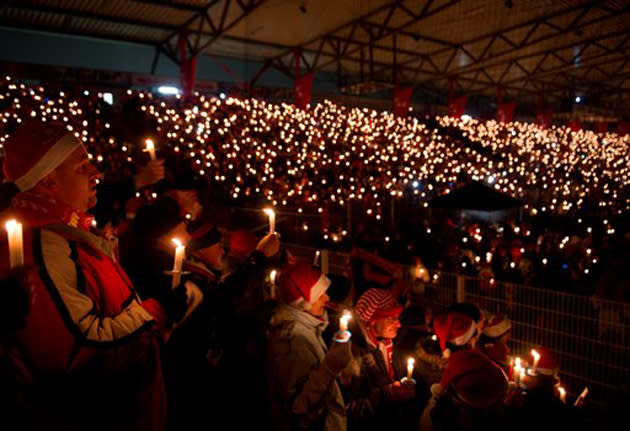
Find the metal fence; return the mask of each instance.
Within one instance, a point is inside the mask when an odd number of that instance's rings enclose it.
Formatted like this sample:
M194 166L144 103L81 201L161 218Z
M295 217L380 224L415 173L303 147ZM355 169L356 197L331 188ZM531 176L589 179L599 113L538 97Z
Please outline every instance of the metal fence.
M513 327L509 344L512 355L524 357L531 348L541 344L553 351L560 360L560 379L570 397L577 397L585 387L589 387L589 402L601 406L615 404L630 392L630 304L508 283L498 282L444 272L431 271L431 281L422 288L421 301L436 314L455 302L470 302L493 313L503 313L512 321ZM335 274L342 273L350 268L350 254L322 251L319 259L324 267L327 259L328 272ZM299 246L289 246L294 255L314 261L316 249ZM409 268L404 273L411 284L413 271Z

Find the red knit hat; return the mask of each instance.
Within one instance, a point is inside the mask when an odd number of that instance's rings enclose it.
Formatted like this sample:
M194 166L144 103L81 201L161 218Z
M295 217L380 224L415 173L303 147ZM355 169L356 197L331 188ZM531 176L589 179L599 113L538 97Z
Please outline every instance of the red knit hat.
M390 291L377 288L371 288L366 291L358 300L356 307L356 311L360 319L365 323L369 323L372 321L383 318L392 317L397 317L401 314L403 307L399 305L396 299Z
M477 350L470 349L456 352L452 354L445 369L440 382L443 392L451 387L458 398L468 405L477 408L489 408L503 401L508 387L508 379L502 369Z
M501 314L496 314L489 319L486 324L483 330L483 334L491 338L495 339L500 337L507 333L512 327L511 321Z
M436 317L433 324L434 331L440 342L441 349L444 351L448 342L457 346L464 346L473 336L477 327L476 322L468 315L458 312L451 312Z
M6 154L3 167L5 178L15 184L20 191L26 191L32 188L43 179L57 168L77 147L81 146L81 141L70 132L65 125L57 123L46 123L36 120L28 120L12 133L5 143Z
M533 349L540 355L540 357L536 369L536 373L549 376L553 376L557 375L559 368L559 364L556 356L547 348L542 346L538 346ZM534 358L530 350L527 355L527 360L531 367L534 363Z
M255 249L257 245L257 239L255 235L249 231L245 230L236 230L232 231L229 237L229 250L231 254L238 256L246 257L250 255Z
M285 267L281 270L278 280L278 291L279 297L283 302L294 305L307 310L310 309L311 305L324 294L330 285L330 280L320 271L313 268L309 263L302 261L296 263Z

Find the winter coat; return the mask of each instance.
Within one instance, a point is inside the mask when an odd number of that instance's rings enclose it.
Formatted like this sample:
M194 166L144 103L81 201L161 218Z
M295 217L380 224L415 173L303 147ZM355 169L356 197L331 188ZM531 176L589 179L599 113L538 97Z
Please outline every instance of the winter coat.
M344 373L349 371L353 374L348 379L344 378L343 394L347 405L348 423L348 430L371 430L396 429L402 430L408 429L412 423L414 428L417 421L411 411L421 409L413 407L417 404L414 399L399 403L393 403L388 394L386 387L394 383L388 372L386 361L382 350L368 339L362 328L355 326L352 332L353 336L352 353L357 366L348 368Z
M156 300L141 301L124 271L117 262L115 243L88 231L89 218L74 212L57 201L28 192L17 196L8 214L24 224L24 262L37 268L30 280L31 302L26 325L17 335L22 356L35 382L56 411L80 428L125 430L130 429L156 430L163 429L166 409L159 347L160 335L157 329L165 325L165 312ZM7 247L1 247L0 269L6 271L8 264Z
M337 431L346 430L345 408L339 387L334 376L321 363L327 351L321 335L327 323L320 319L289 305L281 304L276 309L271 320L271 328L268 338L267 369L269 396L273 427L276 431L303 430L316 430Z

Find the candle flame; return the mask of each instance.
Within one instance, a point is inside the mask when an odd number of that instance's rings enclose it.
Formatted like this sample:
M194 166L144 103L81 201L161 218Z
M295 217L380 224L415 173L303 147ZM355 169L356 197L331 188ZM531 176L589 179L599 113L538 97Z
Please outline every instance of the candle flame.
M343 315L342 314L341 320L345 326L346 325L347 325L349 320L353 317L352 316L350 312L346 310Z
M178 239L176 238L172 238L172 242L178 247L182 247L183 246L182 242Z
M413 367L415 363L415 359L411 357L409 358L408 358L407 362L407 366L409 367Z
M534 349L533 350L532 348L531 353L533 357L536 362L539 360L541 355Z
M562 397L566 395L566 391L561 385L559 388L558 386L558 390L561 396Z
M147 139L145 140L146 150L148 151L152 150L156 147L154 147L154 143L152 139Z
M269 216L271 216L275 215L275 213L273 209L271 208L265 208L264 207L263 212Z
M13 219L6 221L5 227L7 231L11 231L17 228L18 224L17 220Z
M270 281L272 284L276 282L275 281L277 274L277 270L273 269L275 270L271 270L269 277Z

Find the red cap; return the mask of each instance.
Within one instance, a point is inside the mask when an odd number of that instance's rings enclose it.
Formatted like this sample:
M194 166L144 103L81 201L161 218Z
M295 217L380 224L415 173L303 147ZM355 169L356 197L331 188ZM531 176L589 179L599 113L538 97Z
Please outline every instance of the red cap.
M508 387L508 380L502 369L477 350L470 349L456 352L450 356L447 366L442 375L440 384L445 392L450 386L459 399L468 405L477 408L489 408L503 401Z
M398 317L403 309L398 303L396 299L389 290L375 288L371 288L366 291L358 300L356 307L356 311L359 317L363 322L368 323L375 320L388 317Z
M450 313L437 316L433 324L435 333L440 341L441 350L446 350L446 343L449 342L457 346L463 346L474 336L477 325L474 320L468 315L458 312L450 312Z
M305 309L309 309L312 304L324 294L330 285L330 280L320 271L315 269L310 264L303 261L299 261L296 263L285 267L280 271L280 275L278 279L278 290L279 298L285 303L297 305L302 305Z
M66 125L58 123L45 123L38 120L28 120L12 133L5 143L6 154L3 167L5 178L15 184L20 191L26 191L32 188L60 165L75 149L81 145L81 141L68 130Z

